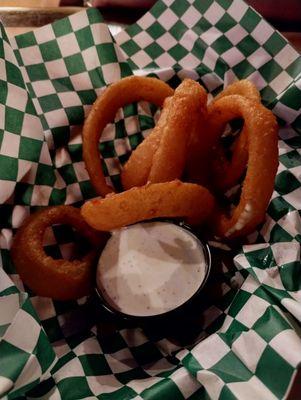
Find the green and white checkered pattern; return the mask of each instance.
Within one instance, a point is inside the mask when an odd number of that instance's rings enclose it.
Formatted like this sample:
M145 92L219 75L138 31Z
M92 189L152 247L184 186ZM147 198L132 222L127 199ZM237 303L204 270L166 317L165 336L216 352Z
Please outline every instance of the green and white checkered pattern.
M177 354L183 364L205 388L211 398L266 399L274 399L285 398L289 388L288 384L295 369L300 364L301 342L296 320L300 320L301 315L300 296L301 283L300 276L300 244L296 242L284 243L248 245L243 248L243 253L234 258L238 270L247 270L249 274L226 312L227 315L221 328L190 351L185 350Z
M286 397L301 359L300 323L301 319L301 276L300 253L301 231L301 58L282 36L241 0L161 0L135 24L113 38L97 10L91 9L17 37L9 42L2 27L0 45L0 256L0 396L7 394L8 398L93 399L249 399L280 399ZM265 224L248 238L248 244L241 249L228 249L225 245L212 243L213 271L209 279L206 300L199 307L200 324L198 342L195 346L181 347L157 332L145 330L124 324L114 328L111 322L95 324L96 318L90 300L56 302L36 296L23 286L10 259L9 251L13 235L26 216L38 207L56 204L77 204L94 195L82 158L81 125L93 102L106 85L132 73L142 75L155 75L175 86L186 76L198 80L214 95L235 79L249 78L259 87L264 102L279 118L281 125L279 144L279 169ZM119 188L119 167L154 125L155 108L143 102L120 109L114 122L106 128L100 143L106 177ZM44 240L47 253L55 257L68 257L74 249L75 233L68 226L55 226L48 230Z

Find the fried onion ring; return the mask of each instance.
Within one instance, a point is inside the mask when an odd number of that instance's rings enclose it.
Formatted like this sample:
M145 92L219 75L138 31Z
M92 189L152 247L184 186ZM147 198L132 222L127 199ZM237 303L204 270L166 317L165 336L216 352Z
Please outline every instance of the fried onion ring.
M84 124L83 131L83 158L92 184L97 194L104 196L109 193L113 192L113 188L107 184L103 173L101 163L98 146L101 135L106 125L112 121L118 109L128 104L144 100L161 107L165 98L173 94L173 89L168 85L159 79L135 76L131 76L122 79L108 87L98 98L95 102Z
M196 82L190 79L185 79L177 88L174 95L166 99L158 121L154 129L149 135L132 153L129 159L125 165L121 175L122 183L125 190L137 186L141 186L145 184L149 181L155 183L173 180L181 177L187 156L188 154L190 160L190 150L194 152L194 143L192 149L190 138L192 132L198 132L202 125L204 120L203 116L207 99L207 95L203 87ZM188 152L187 145L189 146Z
M221 92L212 100L211 105L212 105L218 100L224 97L231 95L240 95L250 100L256 101L257 102L261 102L261 99L260 94L258 90L254 84L251 81L247 80L238 80L240 81L236 81L228 86Z
M200 224L212 213L214 206L214 198L207 189L198 185L183 182L176 180L171 182L152 184L148 184L142 187L136 187L124 192L117 194L112 194L103 199L93 199L85 203L82 207L81 212L83 217L89 225L98 230L106 231L115 229L141 221L162 217L179 217L184 218L186 222L196 226Z
M160 143L163 129L166 123L169 108L169 104L172 98L171 96L165 99L159 120L151 132L138 146L131 154L129 159L124 165L121 174L121 178L123 189L127 190L133 187L145 185L147 183L154 155L158 148Z
M273 191L274 185L274 181L278 165L278 128L276 119L272 112L259 103L248 99L238 95L230 95L222 98L216 101L211 108L209 116L212 121L215 121L215 128L213 133L218 141L218 136L222 134L225 124L231 120L239 117L244 119L244 125L247 136L248 158L248 164L239 204L234 210L231 216L229 217L221 211L216 213L214 217L214 230L217 236L221 237L232 238L245 235L253 231L259 223L263 221L266 209Z
M224 148L219 144L212 150L213 156L211 164L211 171L210 175L211 179L211 184L215 190L223 192L236 185L246 169L248 159L247 134L244 128L234 143L232 147L232 156L230 162L226 157Z
M195 183L206 186L208 185L209 170L208 166L210 166L211 162L211 153L212 143L210 139L210 127L208 123L208 115L207 108L203 107L199 116L200 120L198 126L191 133L189 142L188 147L188 155L186 160L185 171L185 179L189 182Z
M91 229L81 216L80 210L70 206L56 206L39 211L31 215L17 232L14 238L11 250L12 259L23 282L38 295L52 298L58 300L65 300L76 299L88 294L93 287L94 270L93 265L98 251L105 243L106 236ZM93 247L82 259L69 261L64 259L54 259L46 254L43 248L43 239L46 228L54 224L68 224L77 229L82 236L88 240Z
M217 144L213 152L214 155L211 161L211 172L210 176L211 180L211 185L216 189L220 191L224 191L234 186L238 181L245 171L248 158L247 141L247 136L243 128L242 131L236 139L232 147L232 156L230 162L226 157L225 152L221 144ZM215 102L224 97L231 95L240 95L250 100L260 103L261 99L260 94L255 85L251 82L247 80L241 80L233 83L223 90L220 94L215 97L209 106L209 113Z
M154 155L148 179L150 183L168 182L182 177L183 172L188 154L188 146L191 132L195 131L200 124L200 116L207 101L207 94L204 88L200 84L193 80L189 79L185 79L178 87L170 101L167 105L168 111L163 129L159 147Z

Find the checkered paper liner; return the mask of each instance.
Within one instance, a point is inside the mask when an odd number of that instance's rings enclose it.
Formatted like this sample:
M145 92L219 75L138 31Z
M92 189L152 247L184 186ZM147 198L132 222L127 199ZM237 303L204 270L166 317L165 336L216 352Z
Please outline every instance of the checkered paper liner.
M285 39L253 10L240 0L197 1L165 0L159 2L135 24L112 38L98 11L91 9L13 39L9 42L2 26L0 44L0 264L0 395L10 398L93 399L206 399L277 399L286 397L301 359L300 323L301 319L300 219L301 169L301 58ZM249 78L260 88L263 101L279 118L281 125L279 144L279 169L265 224L249 238L249 244L243 247L232 265L232 254L223 246L213 248L213 271L210 284L218 286L220 295L199 306L203 320L197 346L180 347L159 334L123 325L105 335L106 326L97 325L86 299L61 303L36 296L23 286L10 259L9 251L13 235L26 216L38 207L61 204L77 204L94 195L81 155L81 125L94 100L108 84L132 73L142 75L155 75L175 86L185 77L197 78L213 95L236 79ZM155 109L142 102L119 111L114 122L106 128L100 143L104 171L118 189L120 166L153 126ZM46 251L54 257L68 256L72 250L74 232L66 226L55 226L47 232L45 240Z

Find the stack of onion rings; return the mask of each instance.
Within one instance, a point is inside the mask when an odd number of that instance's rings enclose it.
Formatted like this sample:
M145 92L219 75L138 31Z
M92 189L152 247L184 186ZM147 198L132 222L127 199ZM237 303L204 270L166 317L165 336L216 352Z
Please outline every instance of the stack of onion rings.
M69 223L77 229L96 247L102 247L107 236L100 236L93 230L108 231L141 221L156 218L181 218L187 223L198 226L206 221L213 234L225 239L231 239L249 234L262 222L272 193L278 164L277 123L272 113L261 104L259 93L254 85L247 81L236 82L228 87L207 106L207 94L199 84L191 80L184 80L175 92L166 84L157 79L132 76L124 79L108 87L94 104L83 128L83 156L91 182L98 194L106 197L88 201L82 207L81 211L69 206L52 207L31 216L19 230L14 239L12 250L12 258L23 281L38 294L61 300L77 298L89 293L93 278L93 263L96 253L93 249L81 260L55 260L45 254L42 241L45 229L54 223ZM118 109L130 103L145 100L163 108L158 122L152 132L133 152L123 169L121 176L124 192L116 194L106 182L101 166L98 144L102 132L106 125L113 120ZM237 183L246 169L246 174L239 203L232 213L223 210L209 190L223 192ZM228 160L220 139L226 124L237 117L244 121L243 129L232 145L232 159ZM180 182L183 178L192 183Z
M191 148L197 149L200 159L200 164L207 162L214 152L219 154L219 165L211 169L211 185L220 190L225 190L235 184L243 173L248 162L247 174L240 201L231 218L227 218L221 211L216 211L213 224L215 233L224 238L231 238L249 233L262 221L273 189L273 185L278 163L277 138L277 125L273 114L261 105L259 93L254 85L246 80L232 84L212 101L205 111L206 95L200 90L198 84L190 80L185 80L176 90L174 95L166 100L159 122L149 137L135 151L124 168L122 179L126 189L139 185L140 190L130 191L102 200L93 201L84 206L82 210L84 218L97 229L108 229L111 224L101 220L109 215L114 228L153 217L166 216L165 208L156 208L154 214L150 199L157 199L157 191L167 190L169 182L182 177L185 159L189 159L188 144L192 144ZM228 162L219 143L219 138L228 122L237 117L244 119L244 129L234 144L232 161ZM196 166L196 156L192 164L186 163L186 171L192 170L191 165ZM197 178L205 180L206 172L200 171ZM164 186L143 185L147 182L152 184L166 182ZM200 133L196 127L201 120L206 122L199 126ZM264 157L254 157L260 150ZM191 121L189 133L187 122L189 117ZM262 169L265 173L256 173L258 167ZM257 194L256 200L251 194L252 190ZM121 215L114 206L121 208ZM93 219L93 215L102 218ZM135 205L133 210L130 204Z
M242 175L248 163L247 173L240 202L230 219L217 210L213 219L214 232L225 239L247 234L253 230L263 219L272 190L278 163L277 138L277 125L273 114L261 105L259 93L254 85L246 80L232 84L213 100L207 110L205 106L206 96L200 91L195 82L186 79L178 88L173 96L166 100L159 122L149 137L134 152L125 166L122 178L126 190L134 186L141 186L141 192L145 197L153 190L151 185L143 186L147 183L169 182L183 176L184 162L186 158L186 172L190 181L192 168L197 165L197 152L200 158L199 163L204 169L207 162L211 181L209 186L222 191L234 185ZM94 215L113 215L109 211L114 203L119 205L122 209L136 215L133 220L118 215L119 221L126 221L127 224L150 218L152 206L136 192L129 192L125 202L123 196L117 195L104 200L98 200ZM243 118L244 124L242 132L234 144L232 160L228 161L222 148L219 143L219 138L223 132L225 125L234 118ZM94 224L91 218L96 202L83 207L83 214L89 223ZM140 207L145 214L133 213L129 204L133 201L138 208L136 200L137 195L143 203ZM208 182L208 171L198 171L196 181ZM252 200L250 193L255 186L259 189L257 200ZM188 146L189 142L191 152L195 151L193 162L189 162ZM219 155L214 165L210 168L213 151ZM260 150L265 157L257 157L257 161L253 164L254 154ZM104 229L110 226L99 221L95 229ZM192 123L188 135L186 121L189 114ZM181 94L189 107L188 111L181 105ZM262 168L266 173L256 174L257 168ZM164 186L157 186L154 190L162 190ZM202 101L195 101L196 96L202 97ZM112 221L112 226L117 227L118 223ZM167 216L156 212L155 216ZM184 96L188 93L191 102ZM198 118L195 109L194 104L198 109ZM181 110L185 110L183 116ZM89 207L89 218L87 213ZM115 209L114 214L118 214ZM263 130L264 134L259 133Z

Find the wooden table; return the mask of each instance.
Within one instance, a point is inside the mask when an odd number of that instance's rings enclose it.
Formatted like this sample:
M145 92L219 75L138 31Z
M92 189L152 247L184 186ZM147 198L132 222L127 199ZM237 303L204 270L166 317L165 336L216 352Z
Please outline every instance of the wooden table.
M301 32L281 32L287 39L292 45L294 47L301 53ZM300 28L301 30L301 25Z

